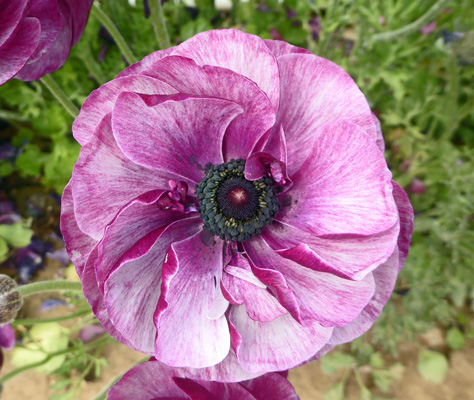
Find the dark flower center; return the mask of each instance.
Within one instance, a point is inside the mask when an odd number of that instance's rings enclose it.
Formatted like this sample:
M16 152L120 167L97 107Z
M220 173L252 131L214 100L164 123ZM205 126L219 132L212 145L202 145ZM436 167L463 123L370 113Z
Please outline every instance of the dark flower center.
M241 159L218 165L209 166L206 171L206 175L196 187L196 193L199 204L199 211L204 224L204 228L212 234L229 241L245 241L260 233L265 225L270 225L278 209L278 200L274 195L272 187L272 180L268 177L263 177L259 180L251 181L245 179L244 174L245 160Z

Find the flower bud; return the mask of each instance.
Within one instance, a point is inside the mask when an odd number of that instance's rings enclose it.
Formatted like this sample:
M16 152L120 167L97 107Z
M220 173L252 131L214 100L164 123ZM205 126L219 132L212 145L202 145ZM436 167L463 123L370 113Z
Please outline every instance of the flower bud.
M23 299L20 294L16 289L17 285L13 279L6 275L0 275L0 326L10 323L14 320L19 310L23 305Z

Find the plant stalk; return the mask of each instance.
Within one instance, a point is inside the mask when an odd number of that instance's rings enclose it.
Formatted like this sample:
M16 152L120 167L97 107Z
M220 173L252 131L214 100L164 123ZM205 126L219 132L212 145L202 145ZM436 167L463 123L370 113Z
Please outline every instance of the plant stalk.
M150 14L151 19L152 23L159 45L160 49L165 49L170 47L171 45L168 33L166 27L166 22L164 17L162 5L160 0L149 0Z
M57 100L70 115L75 118L79 115L79 110L53 79L50 75L45 75L39 80L53 95Z
M82 291L82 286L81 282L68 281L62 280L56 280L54 281L46 281L36 282L17 287L16 289L22 297L26 297L35 294L44 292L57 291Z

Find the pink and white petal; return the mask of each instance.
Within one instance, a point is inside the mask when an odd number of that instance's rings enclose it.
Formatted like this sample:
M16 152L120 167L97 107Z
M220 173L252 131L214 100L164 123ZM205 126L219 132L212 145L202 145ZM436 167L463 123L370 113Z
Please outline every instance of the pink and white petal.
M378 147L381 150L382 154L385 150L385 144L382 131L380 122L376 115L373 112L372 114L376 128L376 143Z
M204 177L203 169L207 163L218 164L223 163L222 146L222 141L226 128L232 120L243 111L241 107L235 103L226 100L201 98L189 98L179 101L169 100L152 107L148 106L141 96L133 93L122 93L116 102L112 116L112 124L115 137L119 146L125 155L135 163L144 167L177 175L197 183Z
M249 390L257 400L266 400L270 399L275 400L300 400L291 383L287 380L287 376L283 376L279 373L269 373L252 380L241 382L240 384Z
M284 127L288 149L288 170L290 175L299 170L305 160L312 153L317 137L325 132L317 129L324 125L343 119L359 125L375 142L376 136L376 127L367 101L364 96L350 76L340 67L326 59L309 54L289 54L278 57L281 86L281 102L277 119L277 125L281 123Z
M9 0L0 0L0 47L5 43L18 28L20 21L24 18L27 11L28 10L29 0L18 0L14 2Z
M279 302L277 299L268 292L265 287L258 286L248 281L234 276L228 273L223 273L221 284L224 290L224 296L229 296L228 300L238 305L244 304L250 318L257 321L264 322L268 322L288 312ZM251 272L249 265L247 270Z
M178 377L183 376L179 370L171 368L155 360L146 362L135 366L123 375L121 379L111 387L107 393L108 400L145 400L166 398L167 400L182 399L187 398L174 382L172 377Z
M138 350L148 354L153 354L155 343L156 329L153 319L160 295L160 288L162 281L162 268L168 248L175 241L182 240L200 230L199 218L189 218L172 223L165 229L160 228L151 232L136 243L121 257L120 262L109 275L104 285L104 299L109 317L118 331Z
M32 2L27 14L28 17L36 18L40 21L41 27L41 34L39 42L34 52L31 56L28 63L32 62L38 59L52 47L60 34L62 26L62 21L57 2L49 0L36 0Z
M143 238L151 232L160 228L164 228L171 223L185 217L185 214L174 211L163 211L159 209L156 203L164 191L153 191L144 194L135 199L125 206L119 212L114 220L106 227L104 237L98 246L98 259L95 265L96 273L100 288L103 294L103 286L105 281L112 270L117 265L128 250L135 246L139 240Z
M36 18L26 18L19 23L17 28L6 43L3 44L0 48L0 85L2 85L17 74L24 66L37 47L40 37L41 32L40 23Z
M393 291L398 274L402 268L406 259L413 229L413 220L414 216L413 211L407 195L399 185L394 182L394 197L398 207L401 227L396 249L387 261L373 272L376 286L376 291L372 299L356 320L344 327L335 329L333 335L330 340L330 343L335 345L351 341L366 332L371 327L382 311L389 298Z
M96 246L98 242L80 230L77 224L74 212L74 207L71 188L71 183L68 183L65 188L62 197L61 204L60 228L66 245L66 249L69 256L76 269L77 273L81 278L83 269L92 250Z
M242 342L237 351L237 357L243 368L249 371L258 373L284 370L292 368L315 354L328 340L332 333L332 329L317 324L305 327L298 323L289 313L285 314L270 322L260 322L252 320L247 314L244 306L233 306L229 315L229 319L242 336Z
M83 146L90 141L94 133L104 116L111 112L120 93L125 92L131 92L143 94L156 94L169 95L177 93L170 85L153 78L145 76L131 76L129 77L117 78L103 85L91 93L82 106L79 116L75 120L73 124L73 134L76 140Z
M81 149L80 155L74 169L71 181L72 193L74 201L74 210L79 228L84 232L96 240L102 239L105 227L111 222L123 206L145 192L158 189L165 190L169 188L168 184L169 176L165 177L159 173L133 163L120 151L113 136L110 121L110 115L107 115L98 127L92 140Z
M197 65L194 61L188 58L177 56L171 56L158 61L143 73L167 83L180 92L195 96L219 98L235 102L243 108L244 113L238 116L229 124L224 140L224 151L225 161L241 158L246 159L257 141L263 134L273 126L276 117L276 113L268 98L256 84L247 78L228 69L206 65L202 66ZM175 76L181 77L178 81ZM221 83L217 86L215 82Z
M341 277L359 280L387 260L392 253L398 236L400 227L398 223L384 232L369 236L347 235L335 235L321 238L285 224L276 221L263 232L262 236L268 244L282 256L314 270L324 272L328 272Z
M355 281L341 278L332 274L312 270L280 256L268 246L262 238L254 238L245 245L248 254L255 266L266 269L274 269L282 273L290 290L292 291L299 306L301 322L305 325L312 325L316 322L329 327L346 325L357 317L372 298L375 288L373 276L369 273L362 281Z
M226 68L248 78L257 84L261 90L265 92L276 111L278 109L280 97L280 87L278 66L275 58L264 42L259 37L230 29L228 30L215 30L199 33L181 44L173 51L171 55L178 55L190 58L200 65L208 65Z
M177 47L175 46L169 48L157 51L154 52L146 56L140 61L136 63L131 65L117 75L116 79L121 78L126 76L135 75L141 74L149 68L156 62L170 55L174 50Z
M278 40L273 40L265 39L264 42L265 44L273 54L277 58L284 55L289 54L312 54L310 51L290 44L284 41Z
M103 297L99 290L94 269L94 264L97 258L97 248L94 248L91 252L85 265L81 276L82 288L85 298L91 307L94 314L108 333L118 341L136 350L138 350L115 328L110 319L106 310Z
M216 277L222 272L223 242L217 238L212 244L203 244L200 232L188 239L173 243L163 265L162 295L155 316L155 321L158 333L156 338L155 357L161 361L173 367L185 367L200 368L212 366L222 361L230 351L230 336L229 329L225 316L215 319L209 319L207 315L212 304L216 281Z
M372 139L359 126L347 121L341 121L334 124L328 124L320 128L313 142L313 151L296 174L292 175L291 202L278 213L275 219L317 236L341 234L358 235L372 235L386 230L396 224L398 215L392 192L391 174L381 153Z

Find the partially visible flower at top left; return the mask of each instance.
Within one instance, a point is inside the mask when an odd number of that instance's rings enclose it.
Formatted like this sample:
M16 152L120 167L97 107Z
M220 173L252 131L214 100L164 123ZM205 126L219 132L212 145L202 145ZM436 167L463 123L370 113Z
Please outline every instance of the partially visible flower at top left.
M171 368L153 358L149 361L138 365L127 372L107 393L108 400L124 400L133 398L135 400L235 400L300 400L290 382L285 377L286 373L268 373L257 378L241 382L228 383L198 380L186 378L184 371L178 368Z
M0 0L0 86L12 78L28 81L36 80L47 74L54 72L62 66L68 58L71 47L77 44L85 27L93 0Z

